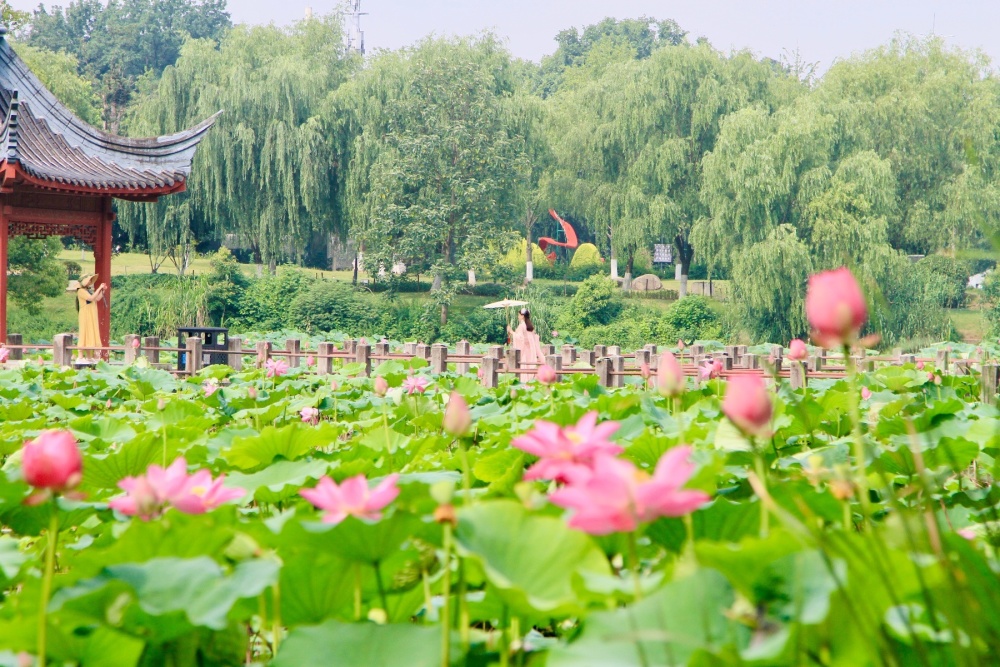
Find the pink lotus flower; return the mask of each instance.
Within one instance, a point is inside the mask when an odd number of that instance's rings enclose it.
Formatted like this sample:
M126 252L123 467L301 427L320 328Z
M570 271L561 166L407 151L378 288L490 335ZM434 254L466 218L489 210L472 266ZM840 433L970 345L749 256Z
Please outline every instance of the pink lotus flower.
M545 479L565 483L588 476L596 455L603 453L612 456L622 452L623 448L607 439L621 426L616 422L610 421L597 425L597 412L590 412L581 417L575 426L561 427L553 423L539 420L531 431L513 440L511 445L541 459L524 474L525 480Z
M339 390L339 383L335 380L331 380L330 385L331 391L335 392Z
M657 369L657 389L661 395L675 397L680 396L685 390L686 382L682 367L675 356L671 352L667 351L662 354Z
M917 370L924 370L925 364L925 362L921 360L917 362L915 366Z
M482 381L484 374L483 369L480 366L477 370L477 378Z
M869 400L872 396L871 390L867 387L862 387L861 392L861 396L863 400Z
M971 541L977 539L978 535L975 529L971 527L967 527L956 531L958 535L962 537L967 540Z
M821 345L828 348L835 348L850 344L857 339L861 328L867 320L868 314L865 298L857 281L847 268L841 268L836 270L823 272L810 277L805 300L806 315L813 329L813 337Z
M554 330L551 333L552 338L558 338L559 336L559 335L558 331Z
M111 409L112 407L112 401L109 397L106 401L105 405L106 409Z
M536 376L539 382L544 385L551 385L557 381L557 375L554 368L546 364L541 364L536 371Z
M402 386L404 390L408 395L412 395L416 393L424 393L430 384L429 380L425 376L417 375L411 375L404 380Z
M306 366L309 367L315 365L315 357L312 355L308 355L306 358Z
M449 399L445 412L443 420L443 427L446 432L454 436L458 437L466 435L470 430L472 423L471 413L467 404L463 397L457 392L453 391Z
M31 486L54 493L69 491L76 487L82 479L82 458L75 438L69 431L49 430L41 433L32 441L24 444L22 456L22 471L24 479Z
M740 430L749 435L764 435L768 430L773 412L773 407L770 394L761 376L755 375L737 375L730 378L722 407L723 412Z
M680 351L684 351L682 350L686 349L686 345L683 340L679 339L677 345L677 349Z
M202 386L205 397L209 397L213 395L220 387L217 381L206 381Z
M651 372L649 364L644 362L640 366L640 370L639 374L644 380L648 380L651 376Z
M801 339L795 339L790 342L789 348L788 359L795 361L804 361L808 356L808 352L806 344Z
M0 346L0 364L3 364L7 362L9 358L10 350L4 346Z
M172 506L186 514L202 514L230 501L242 498L247 492L241 488L227 488L223 486L225 475L220 475L217 479L213 479L210 472L205 470L199 470L187 478L181 490L169 500Z
M139 349L140 345L140 341L139 338L133 338L131 341L131 347L134 349Z
M724 368L723 363L717 359L715 360L706 360L703 365L699 370L699 375L701 380L704 381L720 377Z
M696 490L686 490L682 488L692 476L696 466L689 461L691 447L679 446L666 453L658 462L652 477L640 470L630 461L615 458L602 453L595 458L592 472L586 478L555 491L549 496L550 502L574 512L568 522L569 526L594 535L635 531L641 523L649 522L661 517L683 516L697 509L711 498L707 493Z
M380 376L375 379L374 384L374 390L376 394L380 396L384 396L388 391L389 387L387 381L384 377Z
M376 486L370 489L365 475L360 475L344 480L339 486L327 476L322 477L314 489L301 489L300 494L313 505L326 512L322 519L324 523L337 524L349 516L374 522L381 518L383 509L399 495L399 489L397 485L399 474L393 474L386 477Z
M119 482L119 487L126 491L126 495L109 500L109 507L129 516L138 516L145 521L160 515L166 507L171 506L186 514L202 514L230 501L243 497L247 492L242 488L223 488L224 474L213 480L210 472L202 469L188 476L186 460L181 456L166 468L156 465L150 465L144 476L128 477Z
M941 385L942 381L940 376L935 374L932 370L927 373L928 381L936 385Z
M269 378L283 376L289 372L289 364L284 359L268 359L265 364L266 372L266 376Z
M319 410L315 407L306 406L302 408L300 412L301 421L304 423L315 424L319 422Z
M256 388L257 387L251 386L247 388L247 392L248 396L252 399L256 399L258 395L258 392Z

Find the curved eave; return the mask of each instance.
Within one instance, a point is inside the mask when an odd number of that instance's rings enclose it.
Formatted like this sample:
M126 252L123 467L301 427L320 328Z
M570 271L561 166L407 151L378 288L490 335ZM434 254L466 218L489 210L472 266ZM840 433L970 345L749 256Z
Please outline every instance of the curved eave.
M154 200L161 196L180 193L186 191L186 180L182 179L172 184L159 187L140 188L118 187L92 187L65 183L33 176L25 171L20 164L3 160L0 164L0 174L2 174L2 190L7 190L17 185L68 195L99 196L109 196L125 200L144 201Z

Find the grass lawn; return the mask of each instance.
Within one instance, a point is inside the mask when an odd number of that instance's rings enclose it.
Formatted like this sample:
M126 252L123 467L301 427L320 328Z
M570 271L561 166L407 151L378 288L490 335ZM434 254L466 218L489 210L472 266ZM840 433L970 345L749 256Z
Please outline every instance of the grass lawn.
M985 336L988 329L988 325L981 311L977 309L955 309L948 312L956 328L960 333L965 341L972 343L980 342Z

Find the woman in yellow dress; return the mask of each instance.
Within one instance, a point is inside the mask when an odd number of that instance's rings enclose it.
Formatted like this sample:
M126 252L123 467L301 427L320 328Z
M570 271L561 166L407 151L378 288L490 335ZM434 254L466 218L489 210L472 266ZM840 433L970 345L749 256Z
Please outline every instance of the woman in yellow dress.
M96 358L100 355L97 350L85 348L100 348L102 344L99 327L97 303L103 298L107 286L102 283L93 293L89 290L97 280L96 274L87 274L81 277L76 289L79 312L79 337L78 348L84 348L78 351L78 358Z

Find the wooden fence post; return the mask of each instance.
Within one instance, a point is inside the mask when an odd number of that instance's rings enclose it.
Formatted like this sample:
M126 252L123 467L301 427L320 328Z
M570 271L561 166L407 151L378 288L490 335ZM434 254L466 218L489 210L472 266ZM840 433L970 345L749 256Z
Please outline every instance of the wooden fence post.
M559 382L562 378L560 371L562 370L562 359L561 355L551 354L545 357L545 363L556 371L556 378Z
M904 354L899 357L900 363L904 365L908 364L912 365L916 365L916 356L912 354Z
M387 342L379 342L374 345L373 349L373 353L375 356L384 357L390 355L390 344ZM383 359L379 359L380 363L386 361Z
M230 354L226 355L227 359L227 365L238 372L243 370L243 340L241 336L230 336L228 339L228 350Z
M72 365L71 352L68 348L73 344L73 334L58 334L54 337L53 344L53 351L54 363L59 366L68 366Z
M598 385L605 387L612 387L612 378L611 373L612 365L611 358L603 357L596 361L596 366L595 368L598 379Z
M513 347L506 350L505 361L505 372L510 373L514 373L520 368L520 350Z
M612 370L618 374L612 376L612 386L617 387L624 387L624 376L620 373L623 373L625 368L625 358L619 355L615 355L610 358L612 365Z
M488 356L492 358L497 359L498 361L502 359L504 355L504 346L500 345L494 345L489 347Z
M595 345L593 348L594 359L598 360L607 356L607 346L601 345Z
M480 365L481 377L481 383L484 388L496 388L498 385L498 370L499 360L493 357L484 357Z
M422 359L427 360L429 359L430 347L427 345L422 343L418 343L415 348L415 356Z
M270 359L272 346L270 342L266 341L258 341L256 344L256 349L257 361L256 359L257 368L263 368L267 360Z
M562 365L569 367L576 363L577 353L575 346L568 344L564 344L561 351L562 357Z
M456 344L456 355L461 356L471 356L471 347L468 341L463 340ZM458 362L456 365L456 371L460 376L468 373L470 369L470 364L467 362Z
M22 334L16 334L12 333L7 335L7 346L19 346L23 345L23 338ZM15 347L9 350L9 359L12 361L19 361L24 359L23 350L19 347Z
M946 374L949 368L949 352L945 349L938 349L936 356L936 365L937 369Z
M635 351L635 365L640 368L644 364L651 369L651 357L649 349L641 349Z
M983 365L981 377L981 388L982 392L981 397L982 402L991 405L996 405L997 394L1000 383L1000 365L993 363L988 363Z
M356 346L355 353L355 361L362 365L362 373L364 377L370 377L372 372L371 351L371 346L367 344L360 344Z
M191 336L184 341L186 346L185 359L185 371L190 375L194 375L202 369L203 365L202 351L203 345L203 340L197 336Z
M331 355L335 352L335 345L330 342L323 342L318 344L317 365L317 375L328 375L333 373L333 359Z
M290 368L296 368L300 366L300 358L298 355L301 351L301 339L286 339L285 349L288 354L286 360Z
M409 356L416 356L416 350L417 344L413 342L409 342L403 344L403 354Z
M443 374L447 372L447 347L445 344L438 343L431 345L430 352L431 359L430 362L430 369L432 374Z
M134 341L139 342L139 336L134 334L128 334L124 336L124 364L129 365L134 364L139 354L139 350L137 347L133 347Z
M143 344L142 346L150 365L155 365L160 363L160 350L159 352L160 340L158 336L148 336L143 339Z
M540 345L543 357L546 357L550 355L555 354L555 346L550 344Z
M610 357L621 356L621 350L620 346L606 346L606 355Z
M813 355L808 358L808 369L812 371L819 371L823 370L824 362L824 356Z
M790 383L792 389L804 389L807 385L807 375L805 365L800 361L789 361Z

